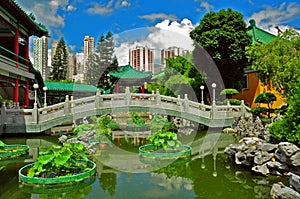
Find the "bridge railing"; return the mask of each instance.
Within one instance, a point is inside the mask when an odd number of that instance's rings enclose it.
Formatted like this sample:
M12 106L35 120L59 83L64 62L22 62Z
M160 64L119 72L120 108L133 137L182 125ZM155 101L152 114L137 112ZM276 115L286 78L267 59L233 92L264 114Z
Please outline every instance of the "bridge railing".
M57 121L62 121L58 118L69 118L75 115L80 115L88 111L99 110L107 108L107 110L112 110L115 108L128 107L132 106L149 108L149 109L153 108L157 110L165 110L176 111L177 115L179 113L192 115L192 117L200 117L208 119L228 119L243 116L248 116L250 113L250 109L242 102L240 106L227 104L228 105L207 105L189 100L186 94L183 99L179 96L177 97L164 96L159 94L159 90L150 94L132 93L127 89L125 93L102 95L99 92L94 96L87 97L74 100L72 96L66 96L65 101L57 104L37 109L36 107L33 109L7 109L4 104L1 109L1 120L0 125L21 123L30 124L45 124L46 122L50 122L57 118Z

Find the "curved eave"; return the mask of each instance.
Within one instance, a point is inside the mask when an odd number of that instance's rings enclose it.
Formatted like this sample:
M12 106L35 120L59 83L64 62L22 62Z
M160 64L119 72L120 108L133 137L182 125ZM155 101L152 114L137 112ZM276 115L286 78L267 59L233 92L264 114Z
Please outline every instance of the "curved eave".
M21 9L17 3L13 0L2 0L1 2L1 6L11 13L18 19L20 23L24 24L28 28L29 32L28 31L29 36L34 35L41 37L42 36L48 36L48 31L43 29L27 15L27 13Z

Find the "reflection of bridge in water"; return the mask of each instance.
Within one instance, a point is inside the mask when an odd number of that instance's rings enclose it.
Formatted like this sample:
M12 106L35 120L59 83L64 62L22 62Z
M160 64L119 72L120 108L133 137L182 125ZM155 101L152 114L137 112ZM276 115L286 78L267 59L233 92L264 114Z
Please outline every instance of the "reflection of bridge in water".
M117 147L112 147L112 148L101 150L100 154L96 155L97 169L98 174L105 173L116 172L118 171L132 173L143 173L158 169L160 166L148 164L143 163L140 159L138 151L136 152L129 152ZM230 144L235 142L235 138L229 135L221 133L208 133L208 134L192 143L192 160L203 158L206 156L211 155L213 156L214 165L214 169L216 169L216 158L217 154L224 154L224 149ZM163 163L162 165L160 167L163 167Z
M101 96L99 91L95 96L92 96L74 100L73 97L66 96L66 101L61 103L42 108L35 107L32 109L7 109L4 104L1 109L0 122L0 133L14 133L18 132L25 133L37 133L45 131L55 126L81 118L95 115L108 114L119 112L147 112L173 116L178 117L192 121L211 127L219 127L230 126L235 118L241 116L246 116L250 114L249 109L243 102L240 106L226 105L215 105L217 104L207 105L189 100L186 94L183 100L179 95L178 98L160 95L158 91L152 94L130 93L127 88L125 93L102 95Z

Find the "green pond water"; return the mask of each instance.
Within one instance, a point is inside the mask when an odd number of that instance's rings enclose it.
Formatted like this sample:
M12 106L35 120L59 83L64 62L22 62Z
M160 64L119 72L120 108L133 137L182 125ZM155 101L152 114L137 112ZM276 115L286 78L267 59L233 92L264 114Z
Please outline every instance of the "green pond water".
M196 137L191 144L193 148L191 160L187 161L175 162L171 164L165 165L160 162L145 162L139 159L138 148L142 143L136 146L132 144L132 140L127 141L121 140L119 148L117 140L104 148L98 150L95 156L94 160L97 164L97 172L95 176L79 183L67 184L60 186L30 186L22 184L18 180L18 170L23 166L30 163L36 159L40 147L47 145L58 144L56 136L42 135L37 136L33 135L28 136L22 135L16 135L12 136L2 135L0 138L5 144L26 144L30 146L29 154L13 160L0 160L0 198L14 199L63 198L77 199L86 198L95 199L99 198L134 199L146 199L150 198L165 199L191 199L195 198L212 199L237 199L270 198L269 193L273 183L287 180L279 177L264 177L255 175L246 169L234 166L227 159L223 152L226 146L237 141L234 137L225 134L215 133L198 132ZM185 142L186 138L181 140Z

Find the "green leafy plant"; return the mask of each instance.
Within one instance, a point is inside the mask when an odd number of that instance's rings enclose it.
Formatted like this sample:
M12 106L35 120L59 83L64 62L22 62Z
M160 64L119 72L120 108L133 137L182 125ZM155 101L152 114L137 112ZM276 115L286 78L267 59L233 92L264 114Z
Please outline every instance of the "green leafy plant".
M173 150L181 146L182 144L178 139L176 133L168 131L163 131L161 130L151 136L147 138L156 148L157 149L169 150Z
M36 162L34 164L30 169L28 173L28 177L41 177L45 178L72 175L83 172L88 171L90 168L85 164L78 162L78 159L88 160L89 151L86 149L82 143L68 143L63 146L54 145L43 147L41 152L40 152Z
M255 98L254 102L256 103L260 103L267 104L268 108L267 114L270 119L271 110L271 106L273 102L277 100L275 95L272 93L268 92L264 92L260 94Z
M167 118L163 117L160 115L155 115L151 121L150 124L150 129L152 133L156 133L161 130L164 131L169 131L176 132L176 128L177 129L172 122L169 122Z

